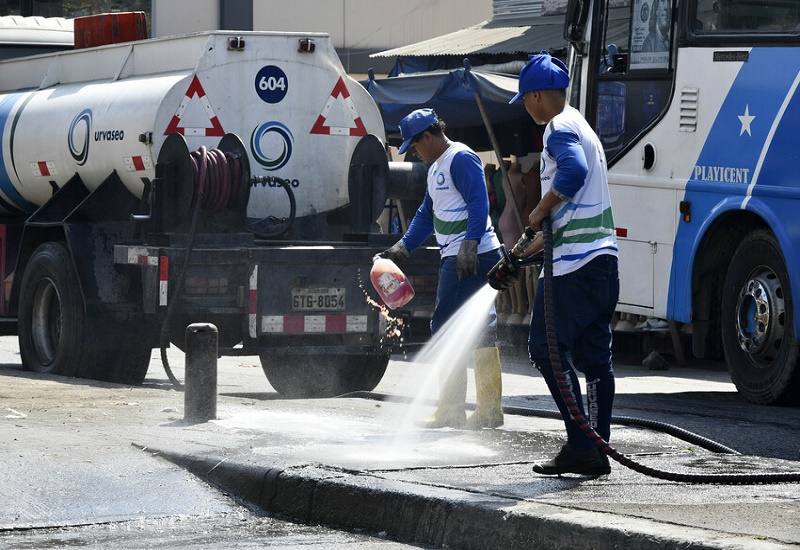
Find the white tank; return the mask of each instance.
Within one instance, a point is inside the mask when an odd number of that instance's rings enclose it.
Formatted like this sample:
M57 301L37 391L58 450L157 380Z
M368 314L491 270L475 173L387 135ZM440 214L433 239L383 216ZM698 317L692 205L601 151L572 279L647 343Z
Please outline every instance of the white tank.
M360 84L346 75L326 34L218 31L93 48L2 62L0 66L0 212L32 212L77 172L89 189L94 189L114 170L129 190L139 198L144 187L143 181L155 177L155 161L167 134L183 133L191 150L215 147L224 133L236 133L248 149L252 176L275 176L290 181L297 201L297 217L340 208L348 203L348 169L353 151L361 138L372 133L385 143L382 120L376 105ZM287 216L290 211L282 188L259 185L251 190L248 217Z

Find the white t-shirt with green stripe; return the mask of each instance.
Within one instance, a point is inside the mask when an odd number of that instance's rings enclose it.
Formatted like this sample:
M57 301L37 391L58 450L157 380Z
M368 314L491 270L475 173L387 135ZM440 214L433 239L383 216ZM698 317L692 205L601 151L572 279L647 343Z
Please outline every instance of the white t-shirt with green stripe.
M541 156L541 182L543 195L554 188L557 194L570 200L563 200L550 211L553 233L553 275L557 276L574 272L599 255L606 254L617 256L617 245L609 191L605 154L597 136L583 117L576 109L568 107L548 123L543 136L544 150Z
M456 255L464 238L470 238L479 242L478 249L479 254L499 248L500 244L491 222L486 186L480 161L467 146L456 141L429 167L427 191L432 200L433 214L433 228L443 257ZM464 175L466 181L454 182L451 170L452 161L460 153L475 156L475 165L474 174ZM471 206L480 213L474 223L473 230L467 230L470 212L470 205L465 198L464 194L475 203Z

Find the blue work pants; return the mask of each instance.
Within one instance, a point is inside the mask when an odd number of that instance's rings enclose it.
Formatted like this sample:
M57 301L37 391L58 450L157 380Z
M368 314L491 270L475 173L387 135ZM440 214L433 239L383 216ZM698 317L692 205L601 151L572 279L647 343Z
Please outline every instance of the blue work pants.
M617 258L606 254L595 258L575 272L553 278L552 283L556 333L561 364L568 384L572 389L579 409L596 432L608 442L610 435L610 428L615 386L611 349L612 337L610 325L619 294L619 284ZM556 380L548 350L545 322L543 281L540 277L533 306L528 345L531 360L542 374L565 422L569 447L577 451L585 451L595 446L573 420L568 410ZM586 414L576 370L583 373L586 380L589 415Z
M443 327L446 323L474 294L487 285L486 274L503 257L500 248L478 255L479 261L478 273L461 281L458 279L455 256L449 256L442 258L440 266L436 300L434 312L431 321L431 333L434 334ZM493 302L486 323L486 330L481 341L477 344L476 348L496 346L496 336L497 320L496 309Z

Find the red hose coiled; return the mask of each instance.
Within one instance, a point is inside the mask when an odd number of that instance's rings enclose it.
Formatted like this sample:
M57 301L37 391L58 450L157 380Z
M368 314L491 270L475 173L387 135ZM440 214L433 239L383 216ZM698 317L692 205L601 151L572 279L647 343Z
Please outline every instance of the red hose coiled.
M194 194L192 203L193 207L199 199L202 210L211 213L216 213L230 207L238 192L239 181L241 177L240 161L237 156L219 149L208 149L203 145L197 151L193 151L190 155L192 163L194 178Z

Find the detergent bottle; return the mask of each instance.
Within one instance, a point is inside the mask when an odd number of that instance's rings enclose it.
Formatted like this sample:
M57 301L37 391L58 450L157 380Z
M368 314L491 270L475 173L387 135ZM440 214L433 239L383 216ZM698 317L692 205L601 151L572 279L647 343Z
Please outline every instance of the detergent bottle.
M373 265L370 272L370 278L373 286L385 304L391 309L395 309L406 304L414 297L415 293L410 282L396 264L390 260L376 255L373 259Z

